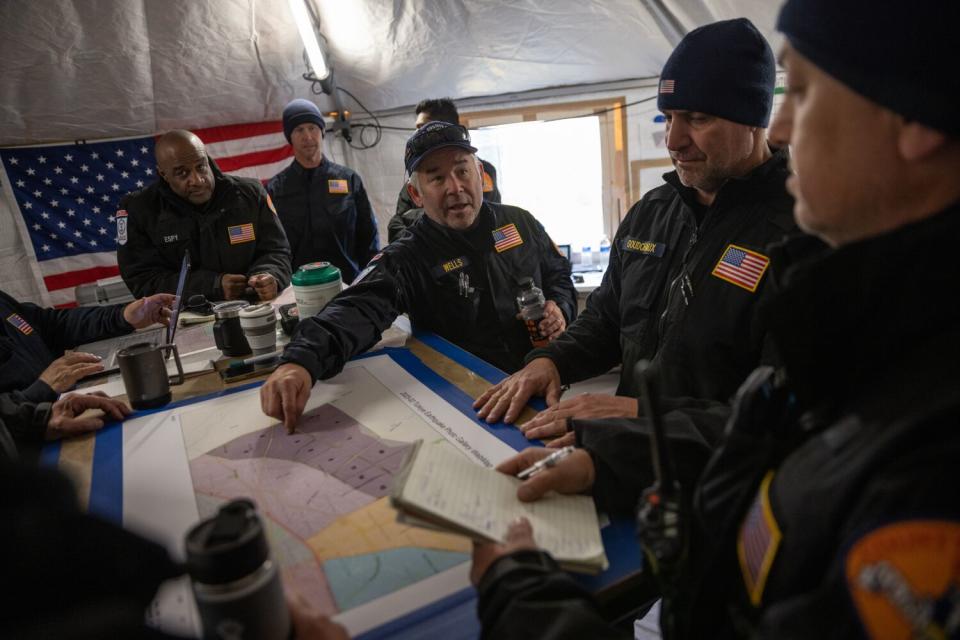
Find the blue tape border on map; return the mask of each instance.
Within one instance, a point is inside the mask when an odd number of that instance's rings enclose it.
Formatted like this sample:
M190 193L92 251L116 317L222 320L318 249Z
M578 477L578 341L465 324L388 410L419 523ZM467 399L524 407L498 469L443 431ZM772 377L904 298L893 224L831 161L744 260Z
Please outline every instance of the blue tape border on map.
M476 593L474 588L468 587L447 596L430 604L410 612L358 635L354 636L353 640L373 640L383 638L390 638L402 631L423 623L429 624L429 621L437 615L445 613L466 602L475 599ZM479 623L475 626L479 632ZM420 633L425 629L419 629Z
M112 420L96 433L93 458L91 466L91 481L88 511L122 526L123 518L123 452L122 423ZM260 385L263 381L259 381L245 385L175 402L155 409L136 411L127 418L137 418L227 395L246 390ZM60 441L43 448L40 461L43 466L57 467L62 449Z

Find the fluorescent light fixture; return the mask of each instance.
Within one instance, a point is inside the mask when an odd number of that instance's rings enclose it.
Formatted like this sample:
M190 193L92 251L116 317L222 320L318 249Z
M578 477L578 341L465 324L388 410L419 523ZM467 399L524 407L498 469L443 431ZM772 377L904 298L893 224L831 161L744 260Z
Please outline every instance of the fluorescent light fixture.
M310 0L289 0L289 5L306 51L307 58L317 80L323 80L331 74L318 38L318 32L310 11L306 3Z

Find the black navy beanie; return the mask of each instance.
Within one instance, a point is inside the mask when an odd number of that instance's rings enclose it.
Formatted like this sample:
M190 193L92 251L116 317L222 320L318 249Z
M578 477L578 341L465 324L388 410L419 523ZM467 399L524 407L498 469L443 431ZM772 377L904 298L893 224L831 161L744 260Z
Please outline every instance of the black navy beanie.
M957 68L957 26L960 21L960 3L955 0L915 0L907 4L890 0L788 0L781 10L777 26L795 50L817 67L863 97L904 117L953 136L960 136L960 72Z
M664 65L658 90L658 107L661 111L672 110L698 111L749 126L767 127L770 118L775 84L775 60L769 43L746 17L709 24L689 32L677 46Z
M282 119L284 136L290 143L293 130L300 124L311 122L318 125L323 132L325 125L322 114L317 106L309 100L303 99L294 99L286 105L283 111Z

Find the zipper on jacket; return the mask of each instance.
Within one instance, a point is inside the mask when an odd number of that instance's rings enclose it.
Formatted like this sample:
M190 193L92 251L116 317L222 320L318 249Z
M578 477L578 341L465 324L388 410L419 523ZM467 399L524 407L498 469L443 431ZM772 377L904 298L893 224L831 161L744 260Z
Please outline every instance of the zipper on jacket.
M694 225L688 244L681 261L681 268L679 273L670 283L668 287L667 296L664 309L659 319L658 325L657 344L658 349L663 337L663 332L667 316L671 308L671 303L676 286L678 282L682 284L683 278L688 277L687 270L687 259L691 253L699 238L698 230L698 226ZM685 300L685 305L690 303Z

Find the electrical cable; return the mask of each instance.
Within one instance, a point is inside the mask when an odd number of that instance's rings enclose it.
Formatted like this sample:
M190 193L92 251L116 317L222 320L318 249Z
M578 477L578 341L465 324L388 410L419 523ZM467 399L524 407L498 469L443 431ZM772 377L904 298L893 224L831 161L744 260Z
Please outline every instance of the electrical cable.
M350 124L351 128L360 129L357 138L359 142L359 146L350 141L348 143L352 148L360 150L366 150L374 147L381 141L383 128L376 115L372 112L353 94L343 87L337 86L336 89L344 93L354 101L374 120L374 124ZM375 133L373 141L368 143L364 139L364 135L369 129L373 129Z

